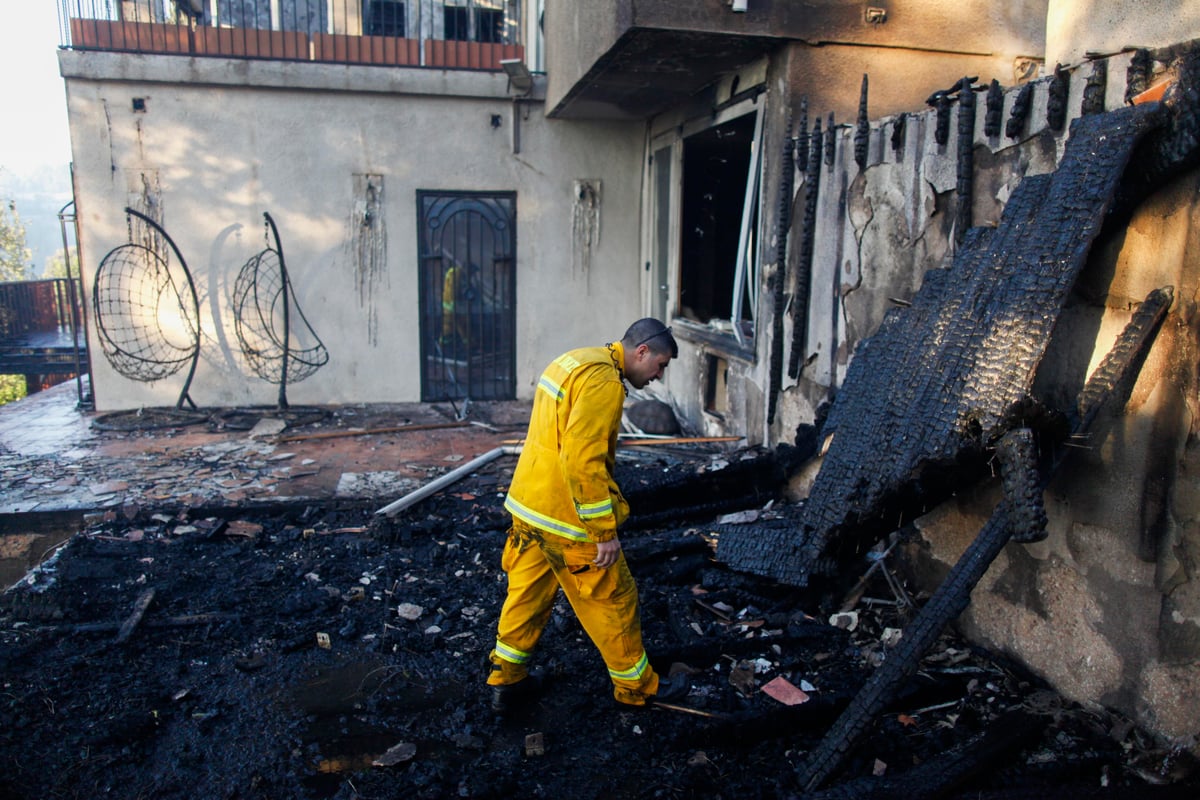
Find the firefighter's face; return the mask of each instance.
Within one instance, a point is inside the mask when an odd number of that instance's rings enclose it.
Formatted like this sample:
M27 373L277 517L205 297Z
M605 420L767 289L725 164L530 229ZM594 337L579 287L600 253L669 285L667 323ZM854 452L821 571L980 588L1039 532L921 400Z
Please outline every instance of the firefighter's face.
M641 344L633 351L632 358L628 359L625 371L627 379L634 388L641 389L651 382L662 378L665 369L671 359L671 355L657 353L651 350L647 344Z

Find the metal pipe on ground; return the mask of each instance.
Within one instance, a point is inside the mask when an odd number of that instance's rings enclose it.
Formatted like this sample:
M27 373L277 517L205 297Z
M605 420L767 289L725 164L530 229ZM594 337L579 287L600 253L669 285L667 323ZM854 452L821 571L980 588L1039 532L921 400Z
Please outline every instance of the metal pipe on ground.
M520 455L522 445L498 447L449 472L420 488L377 510L376 515L392 516L465 477L475 470L504 455Z

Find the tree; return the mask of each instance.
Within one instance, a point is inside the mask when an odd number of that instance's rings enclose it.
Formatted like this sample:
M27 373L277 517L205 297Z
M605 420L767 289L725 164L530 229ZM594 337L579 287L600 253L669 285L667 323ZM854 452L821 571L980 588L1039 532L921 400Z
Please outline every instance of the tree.
M31 251L26 245L26 235L24 226L17 212L15 202L10 200L5 204L0 204L0 280L9 281L28 279L30 272L29 266L32 255Z
M6 203L0 203L0 281L20 280L28 277L29 271L28 267L32 254L26 243L25 229L17 213L15 203L11 200ZM26 388L25 377L18 375L0 375L0 406L25 396ZM0 319L0 330L4 327Z
M41 276L42 279L60 278L64 278L68 277L64 248L59 248L56 252L45 260ZM78 278L78 274L74 274L73 277Z

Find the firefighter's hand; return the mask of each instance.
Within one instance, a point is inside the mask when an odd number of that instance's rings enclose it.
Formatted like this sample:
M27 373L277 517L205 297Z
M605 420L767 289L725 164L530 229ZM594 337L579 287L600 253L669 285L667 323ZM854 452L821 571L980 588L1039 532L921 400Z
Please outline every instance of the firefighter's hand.
M621 551L621 547L619 539L615 538L611 540L597 544L597 556L593 563L602 568L607 568L615 564Z

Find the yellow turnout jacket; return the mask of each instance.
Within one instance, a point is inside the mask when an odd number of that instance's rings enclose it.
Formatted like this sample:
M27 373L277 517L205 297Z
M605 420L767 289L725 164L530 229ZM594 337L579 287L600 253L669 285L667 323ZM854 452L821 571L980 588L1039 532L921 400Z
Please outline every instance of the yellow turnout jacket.
M504 506L515 517L541 530L581 542L603 542L616 538L618 526L628 517L629 507L613 477L617 438L625 394L619 363L623 368L624 354L620 341L608 346L575 349L555 359L542 374L536 389L529 429Z

